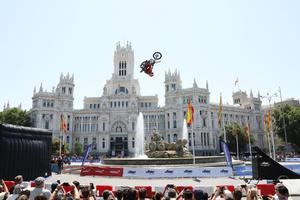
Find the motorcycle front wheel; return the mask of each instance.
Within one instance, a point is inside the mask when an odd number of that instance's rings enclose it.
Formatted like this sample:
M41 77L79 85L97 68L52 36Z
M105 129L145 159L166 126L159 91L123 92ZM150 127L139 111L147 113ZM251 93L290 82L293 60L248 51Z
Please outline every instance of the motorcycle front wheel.
M153 58L156 60L160 60L162 58L162 54L160 52L157 52L153 53Z

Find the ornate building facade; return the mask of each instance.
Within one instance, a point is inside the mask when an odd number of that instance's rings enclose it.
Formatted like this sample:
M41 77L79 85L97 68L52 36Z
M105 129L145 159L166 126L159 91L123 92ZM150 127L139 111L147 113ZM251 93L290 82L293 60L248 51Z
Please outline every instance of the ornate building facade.
M173 72L169 71L165 73L165 106L161 108L158 104L158 96L141 96L139 81L134 78L134 51L129 43L123 47L118 43L114 55L114 70L111 78L107 81L103 88L103 94L99 97L85 97L84 102L84 107L81 109L73 109L73 103L74 99L73 94L75 88L74 77L68 74L65 76L61 75L58 85L49 92L45 91L41 85L37 92L35 88L32 100L32 119L34 127L45 128L53 131L53 138L59 138L61 134L60 129L60 117L63 113L67 122L67 126L66 141L72 149L74 146L75 142L79 142L84 146L93 143L95 150L103 154L116 155L124 154L125 156L133 154L137 141L135 140L137 119L139 112L142 112L144 117L144 129L146 141L150 141L151 137L151 133L155 130L159 132L166 141L174 142L182 137L183 122L186 117L188 99L190 99L195 111L194 116L193 131L188 127L189 137L189 145L192 146L192 135L194 138L194 143L196 155L213 155L217 153L218 149L218 140L220 132L218 125L218 120L219 104L211 104L208 82L204 88L198 87L196 80L191 88L182 88L182 84L179 72L175 71ZM223 105L223 121L222 126L231 123L236 122L244 126L249 123L251 128L251 132L254 136L258 146L265 146L265 142L263 130L263 112L261 108L260 94L255 98L251 91L249 96L243 91L233 92L233 105Z

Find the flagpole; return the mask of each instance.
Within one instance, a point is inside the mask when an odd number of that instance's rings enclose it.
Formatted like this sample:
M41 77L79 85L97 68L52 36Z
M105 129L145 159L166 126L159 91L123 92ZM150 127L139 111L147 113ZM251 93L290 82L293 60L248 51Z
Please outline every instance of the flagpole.
M194 141L194 137L193 126L193 122L192 124L192 142L193 156L193 163L195 166L195 152Z
M62 140L62 132L60 129L59 140L59 156L61 156L62 145L61 142L62 144L61 138Z
M227 142L227 140L225 126L224 117L222 116L223 129L224 135L224 140L226 144ZM222 115L222 114L221 113L221 115Z
M248 135L249 145L250 157L252 160L252 150L250 136L250 128L249 123L247 128L248 132L247 130Z
M195 141L194 134L194 130L193 129L194 125L193 127L194 121L194 116L192 116L192 120L193 118L192 123L192 140L193 138L192 142L193 154L193 163L195 166L195 148L194 141ZM193 99L192 97L193 103L197 101L194 101L195 97L195 88L193 85ZM193 111L192 114L193 115L194 115Z

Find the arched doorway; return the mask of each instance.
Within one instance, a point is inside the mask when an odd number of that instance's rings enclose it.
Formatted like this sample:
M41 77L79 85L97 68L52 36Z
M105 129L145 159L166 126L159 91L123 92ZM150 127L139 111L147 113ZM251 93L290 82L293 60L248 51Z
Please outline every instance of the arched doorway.
M128 155L128 139L127 128L125 123L121 121L116 121L112 126L111 128L110 143L111 156L114 157L124 157Z

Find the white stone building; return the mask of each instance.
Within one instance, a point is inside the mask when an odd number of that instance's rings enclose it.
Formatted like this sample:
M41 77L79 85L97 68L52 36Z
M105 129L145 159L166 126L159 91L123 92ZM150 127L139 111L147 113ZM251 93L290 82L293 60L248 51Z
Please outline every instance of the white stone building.
M187 109L187 102L189 98L195 110L193 133L195 140L195 150L197 155L214 155L218 149L218 137L220 130L218 127L218 118L219 104L211 104L209 87L207 82L205 88L198 87L195 81L191 88L182 88L180 72L165 72L165 106L161 108L158 104L158 96L141 96L139 81L134 78L134 53L129 43L123 48L118 42L114 55L114 70L112 76L106 83L103 88L103 94L99 97L86 97L84 100L84 107L78 110L73 108L74 77L68 74L65 76L61 75L58 85L49 92L45 91L41 85L38 92L34 88L32 111L33 126L37 127L49 129L53 131L53 137L57 138L60 134L60 115L63 113L67 120L67 129L66 140L72 148L77 140L85 146L93 142L97 151L103 154L118 155L122 154L129 155L133 154L136 142L135 139L137 118L140 111L144 116L144 122L145 138L149 141L153 130L158 130L165 140L173 142L182 137L182 128ZM223 112L224 122L222 125L233 122L237 122L244 126L246 123L250 123L251 133L254 135L259 146L264 146L265 141L263 131L263 113L261 109L261 101L258 94L257 99L250 91L250 97L244 92L240 91L233 93L233 99L234 105L223 105ZM191 128L188 129L190 140L189 145L191 145Z

